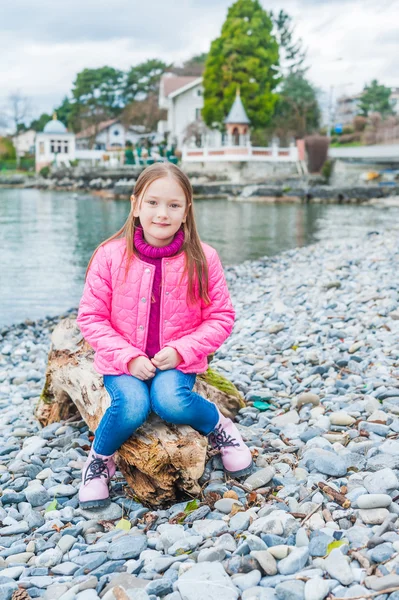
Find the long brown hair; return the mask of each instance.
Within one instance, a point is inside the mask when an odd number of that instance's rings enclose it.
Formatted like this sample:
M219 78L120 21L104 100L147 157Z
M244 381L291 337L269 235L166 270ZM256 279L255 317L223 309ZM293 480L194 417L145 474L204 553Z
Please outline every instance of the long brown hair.
M171 176L179 183L184 193L188 209L185 222L182 226L184 230L184 242L182 248L186 256L185 272L188 277L188 300L194 302L200 299L206 303L210 303L208 292L208 264L201 244L196 225L193 207L193 192L191 184L188 178L180 168L170 163L155 163L141 172L134 187L134 202L141 202L146 191L150 184L160 178ZM134 207L133 202L128 217L122 228L112 236L101 243L94 252L87 267L86 276L90 268L94 256L99 248L112 240L123 237L126 239L126 278L132 258L138 254L134 244L134 236L135 230L140 224L139 218L133 215Z

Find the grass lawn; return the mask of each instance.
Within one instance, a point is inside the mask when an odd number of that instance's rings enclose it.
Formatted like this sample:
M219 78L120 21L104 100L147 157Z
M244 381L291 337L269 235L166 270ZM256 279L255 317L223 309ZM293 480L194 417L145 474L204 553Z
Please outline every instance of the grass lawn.
M330 147L337 148L354 147L358 147L363 146L365 145L360 142L341 143L334 142L336 143L330 143Z

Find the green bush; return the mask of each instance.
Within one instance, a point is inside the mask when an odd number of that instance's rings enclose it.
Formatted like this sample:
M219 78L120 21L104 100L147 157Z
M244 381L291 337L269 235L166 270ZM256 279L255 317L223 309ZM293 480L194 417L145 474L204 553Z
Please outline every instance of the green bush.
M333 160L327 159L324 163L322 168L321 171L322 176L326 179L327 183L329 182L331 176L333 164Z
M15 148L11 139L6 137L0 137L0 160L8 161L11 160L15 160L16 158L16 153Z
M352 134L354 133L354 128L350 125L345 125L343 128L343 132L341 132L345 135Z
M39 175L44 178L48 178L48 177L50 173L50 168L49 166L45 166L41 168L39 172Z

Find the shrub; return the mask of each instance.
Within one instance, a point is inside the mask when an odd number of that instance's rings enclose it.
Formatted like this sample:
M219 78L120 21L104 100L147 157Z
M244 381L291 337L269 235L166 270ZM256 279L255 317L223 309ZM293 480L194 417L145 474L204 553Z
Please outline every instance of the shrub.
M343 134L340 138L340 143L343 144L351 143L351 142L355 141L355 135L353 134Z
M353 127L355 132L363 132L366 126L367 122L367 118L359 115L354 118L353 123Z
M343 135L351 134L354 133L354 128L350 125L345 125L343 128Z
M12 140L6 137L0 137L0 158L3 160L15 160L16 158L16 152Z
M376 143L376 131L370 128L371 129L366 129L363 136L363 140L366 145L371 145Z
M331 176L333 165L333 161L329 159L327 159L324 163L323 168L322 166L321 172L322 176L326 179L327 183L329 182Z
M40 169L39 174L41 177L46 178L49 176L50 172L50 168L49 166L45 166Z

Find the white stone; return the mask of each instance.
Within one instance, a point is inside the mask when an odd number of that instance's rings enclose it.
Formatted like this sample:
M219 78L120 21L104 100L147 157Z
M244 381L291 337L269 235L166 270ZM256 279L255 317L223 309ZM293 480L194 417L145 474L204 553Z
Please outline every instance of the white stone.
M11 579L18 579L25 569L25 567L21 566L14 566L16 567L11 567L3 569L0 572L0 576L3 577L7 577Z
M247 478L244 483L247 487L253 490L266 485L271 481L275 474L275 470L272 466L268 466L254 473Z
M389 468L385 468L379 470L379 471L366 476L363 482L364 487L366 488L369 493L382 493L392 489L398 489L399 486L399 482L393 470Z
M275 558L272 553L267 550L261 551L251 551L250 554L252 556L256 559L265 574L270 576L277 574L277 564ZM288 551L288 547L286 547Z
M209 538L214 536L219 533L224 532L228 530L227 523L221 520L198 520L193 522L192 531L201 535L205 538Z
M324 565L331 578L338 580L341 584L346 586L351 584L354 580L354 576L353 574L347 558L344 556L339 548L336 548L331 551L329 555L324 561Z
M373 508L367 509L359 510L359 516L362 521L368 525L377 525L382 524L384 520L390 513L386 508Z
M305 596L305 600L323 600L328 594L330 590L330 585L328 581L320 577L316 577L308 580L305 584L304 592Z
M389 507L392 502L391 497L387 494L363 494L358 498L356 502L359 509L368 509L385 508Z
M344 411L340 411L338 412L332 413L329 415L330 423L333 425L347 426L351 425L355 423L355 419L345 412Z
M291 424L291 423L295 424L299 423L299 416L297 412L298 411L292 410L288 412L277 416L272 418L272 423L277 427L283 427L284 425Z
M268 548L268 551L275 559L280 560L286 558L289 552L290 548L289 546L283 545L277 545Z
M239 596L239 590L233 583L220 563L210 562L203 562L192 566L189 570L183 573L176 582L176 586L181 595L184 600L237 600Z

